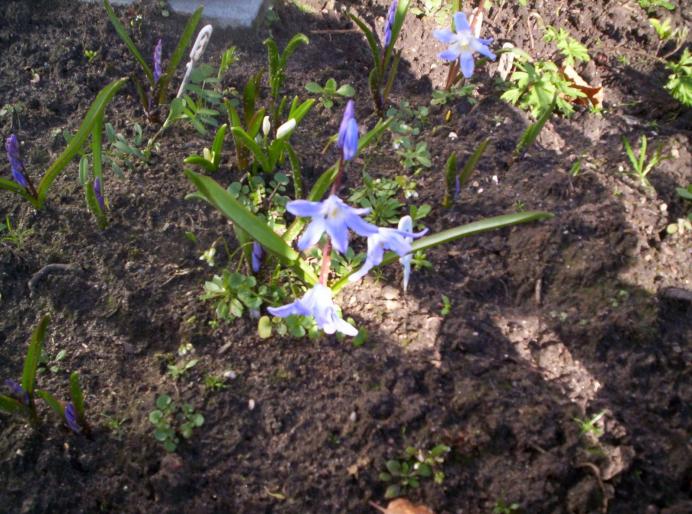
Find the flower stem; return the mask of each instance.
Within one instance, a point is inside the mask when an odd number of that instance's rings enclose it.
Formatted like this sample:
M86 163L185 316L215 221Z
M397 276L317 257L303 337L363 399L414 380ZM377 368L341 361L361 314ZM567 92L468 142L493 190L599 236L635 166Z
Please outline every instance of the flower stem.
M320 284L327 286L331 264L331 250L332 246L330 240L327 240L322 250L322 258L320 275L319 280ZM337 173L331 187L330 194L333 195L337 193L341 185L343 173L345 166L344 158L342 153L339 161Z

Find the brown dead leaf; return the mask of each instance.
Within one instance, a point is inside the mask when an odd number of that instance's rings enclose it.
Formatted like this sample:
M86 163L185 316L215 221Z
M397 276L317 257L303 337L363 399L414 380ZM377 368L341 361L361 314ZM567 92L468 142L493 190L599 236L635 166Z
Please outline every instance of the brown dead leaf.
M576 71L572 66L567 65L562 68L562 72L565 77L572 82L574 86L585 94L587 98L577 98L572 101L575 103L581 105L586 105L590 102L596 109L602 107L604 96L604 90L602 86L598 86L594 87L589 85Z
M390 502L386 509L371 501L370 504L384 514L434 514L434 512L426 506L422 505L415 505L405 498L400 498Z

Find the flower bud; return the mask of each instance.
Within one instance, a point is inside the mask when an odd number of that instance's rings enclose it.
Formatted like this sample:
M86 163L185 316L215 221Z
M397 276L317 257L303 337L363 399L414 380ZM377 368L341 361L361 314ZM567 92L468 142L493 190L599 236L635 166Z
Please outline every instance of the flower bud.
M288 136L292 133L296 126L296 121L293 117L279 127L277 131L277 139L282 139Z
M262 131L265 137L268 137L271 127L270 119L269 116L265 116L262 123Z

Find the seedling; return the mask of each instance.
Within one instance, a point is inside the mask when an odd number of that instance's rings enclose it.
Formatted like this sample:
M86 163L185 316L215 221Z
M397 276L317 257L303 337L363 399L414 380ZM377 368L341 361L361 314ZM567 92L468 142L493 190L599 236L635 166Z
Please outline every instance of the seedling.
M390 460L385 463L386 471L379 473L380 481L392 483L386 488L385 498L389 499L401 496L409 489L419 488L421 479L433 479L436 484L442 484L446 475L439 469L444 463L446 455L451 451L447 445L437 445L428 451L424 452L413 447L406 448L404 458L400 460Z
M578 61L587 63L590 59L587 48L569 34L569 32L562 28L558 29L552 26L546 26L543 39L547 42L555 42L557 47L564 57L563 64L572 66Z
M606 411L602 411L590 418L586 418L582 419L577 417L574 418L574 421L579 425L580 429L580 436L588 435L592 436L596 439L600 438L601 435L603 435L603 429L596 424L604 417Z
M213 392L221 390L227 387L225 383L225 378L214 375L206 375L204 379L204 385L207 390Z
M314 94L320 95L320 101L326 110L331 110L335 103L340 100L353 97L355 94L355 89L349 84L344 84L338 87L336 80L330 77L326 82L324 86L320 86L317 82L308 82L305 87L305 89Z
M692 106L692 52L685 48L678 62L671 61L666 64L666 68L672 72L669 76L665 88L676 99L686 106Z
M423 167L428 168L432 166L431 155L427 147L427 142L419 142L414 145L409 138L400 138L400 146L396 153L402 158L402 165L407 169L418 168Z
M0 242L2 242L10 244L19 250L23 248L27 241L34 233L34 228L24 228L20 225L16 226L12 225L9 215L7 215L4 224L0 224Z
M659 164L670 157L662 155L662 143L658 145L650 159L647 155L647 138L644 134L640 138L640 147L638 157L634 152L628 140L623 137L623 145L632 169L632 175L639 179L640 183L643 187L652 187L647 177L650 172Z
M493 509L492 514L514 514L520 510L520 505L517 503L513 503L509 504L504 501L502 499L497 501Z
M169 395L165 394L158 396L155 403L157 408L149 413L149 421L154 427L154 436L157 441L162 444L166 451L170 452L174 452L180 442L179 435L188 440L193 434L195 428L201 427L204 423L204 418L202 414L196 412L192 405L185 403L179 408Z
M675 11L675 5L673 2L666 0L638 0L640 7L645 10L649 13L654 12L656 8L660 7L670 11Z
M444 295L441 296L442 307L440 311L440 314L444 317L446 317L451 311L452 305L450 300L448 296Z

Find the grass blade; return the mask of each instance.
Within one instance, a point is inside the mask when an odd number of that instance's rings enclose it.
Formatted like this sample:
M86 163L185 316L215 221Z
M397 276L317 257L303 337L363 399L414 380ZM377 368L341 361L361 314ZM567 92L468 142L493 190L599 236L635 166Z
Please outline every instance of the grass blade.
M48 392L44 390L37 390L36 395L42 399L61 419L64 419L64 408L63 404L59 401L52 395Z
M22 377L22 388L28 393L30 398L34 396L35 380L37 368L41 353L47 327L50 321L50 316L46 315L41 320L33 332L27 353L24 363L24 367Z
M27 190L12 180L0 178L0 189L5 190L16 193L31 203L34 207L38 208L39 206L38 201L26 191Z
M118 35L128 48L135 58L139 63L149 82L153 86L154 82L152 69L144 59L129 35L126 28L120 21L108 0L104 0L104 7L108 16Z
M463 169L459 174L459 181L460 187L467 183L476 167L480 159L484 153L491 139L486 139L479 144L479 145L470 157L466 162Z
M256 160L264 170L266 172L270 172L271 168L270 164L261 147L255 142L253 138L240 127L232 127L231 131L236 141L249 149L253 154Z
M70 395L81 425L84 425L85 413L85 406L83 392L80 385L78 372L72 372L69 379L70 383Z
M365 36L371 51L378 80L382 75L382 61L380 57L381 50L380 49L379 42L373 33L373 32L364 22L354 15L349 13L349 16L352 20L359 28Z
M27 409L25 405L19 401L15 399L5 395L0 395L0 410L7 413L11 415L27 415Z
M128 78L122 78L113 81L99 92L86 114L77 132L70 140L66 148L49 167L40 181L37 189L38 197L38 204L41 208L44 203L49 189L52 183L60 172L67 166L74 156L78 154L87 139L91 133L98 118L104 111L110 101L123 85L127 82Z

